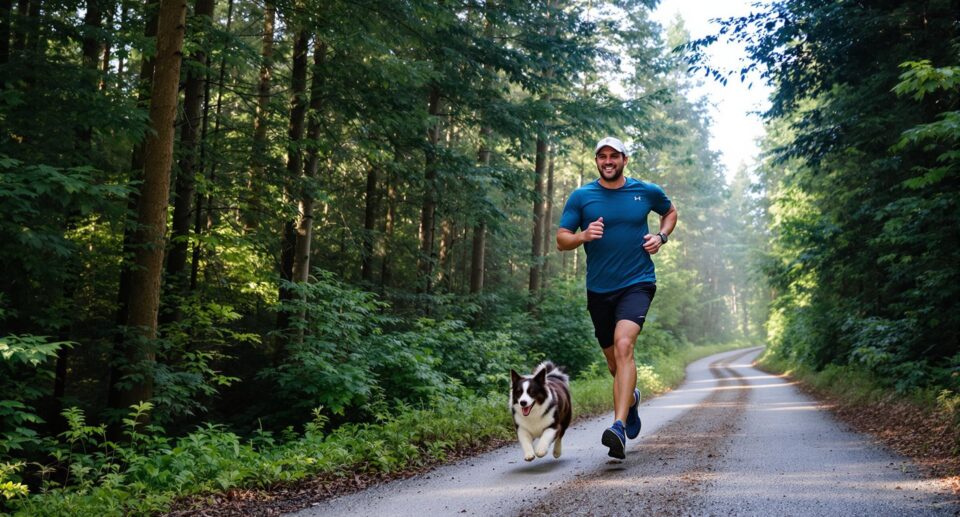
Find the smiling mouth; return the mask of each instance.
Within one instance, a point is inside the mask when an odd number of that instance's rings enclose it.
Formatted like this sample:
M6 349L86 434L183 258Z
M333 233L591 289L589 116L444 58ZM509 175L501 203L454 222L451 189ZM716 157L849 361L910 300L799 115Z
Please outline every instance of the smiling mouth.
M529 416L530 413L532 409L532 406L525 406L527 407L522 407L521 410L523 414L523 416Z

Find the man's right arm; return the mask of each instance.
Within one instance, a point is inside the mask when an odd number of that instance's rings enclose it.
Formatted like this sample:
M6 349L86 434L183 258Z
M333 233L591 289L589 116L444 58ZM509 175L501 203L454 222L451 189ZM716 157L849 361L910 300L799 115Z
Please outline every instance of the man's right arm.
M582 244L582 233L575 233L565 228L561 228L558 229L556 237L557 245L557 249L560 251L566 251L575 249Z
M588 227L579 233L574 233L569 229L562 227L559 228L556 237L558 250L561 251L573 250L583 243L602 238L603 234L603 218L601 217L589 224Z

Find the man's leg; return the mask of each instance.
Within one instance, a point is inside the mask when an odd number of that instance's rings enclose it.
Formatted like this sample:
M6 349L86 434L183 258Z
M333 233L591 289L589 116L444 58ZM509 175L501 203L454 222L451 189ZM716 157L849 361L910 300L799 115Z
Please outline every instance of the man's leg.
M641 329L640 325L628 320L619 320L616 325L613 346L603 349L604 354L608 364L608 368L614 377L613 390L615 418L626 423L628 410L634 402L634 391L636 387L637 377L634 355L634 346Z
M620 459L625 459L626 432L625 425L630 407L633 403L633 393L636 383L636 368L633 356L633 349L635 341L641 326L628 320L622 320L617 322L614 334L613 345L603 350L608 362L608 367L614 376L613 389L614 399L615 421L613 425L603 433L601 442L610 449L607 455Z

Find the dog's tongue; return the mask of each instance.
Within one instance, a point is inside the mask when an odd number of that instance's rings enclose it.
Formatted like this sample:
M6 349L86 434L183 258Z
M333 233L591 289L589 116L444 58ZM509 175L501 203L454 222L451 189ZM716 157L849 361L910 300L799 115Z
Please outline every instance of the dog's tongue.
M532 406L528 406L526 407L522 407L522 412L524 416L528 416L530 413L532 409Z

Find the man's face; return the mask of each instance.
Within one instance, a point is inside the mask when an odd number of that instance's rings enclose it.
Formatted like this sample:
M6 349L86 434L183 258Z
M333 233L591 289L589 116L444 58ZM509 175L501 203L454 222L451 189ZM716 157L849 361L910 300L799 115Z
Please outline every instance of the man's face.
M623 154L609 146L605 146L598 151L595 158L598 170L602 178L606 181L617 181L622 176L624 168L627 162L627 157Z

